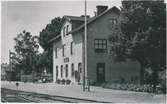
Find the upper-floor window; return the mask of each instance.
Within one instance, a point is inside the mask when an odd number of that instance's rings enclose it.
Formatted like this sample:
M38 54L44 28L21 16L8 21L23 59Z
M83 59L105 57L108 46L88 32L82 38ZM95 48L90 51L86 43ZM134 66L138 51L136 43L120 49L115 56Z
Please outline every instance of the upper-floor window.
M65 76L68 77L68 64L66 64L65 68L66 72Z
M65 45L63 45L62 48L62 56L65 56Z
M58 57L57 52L58 52L58 48L56 46L55 48L55 58L57 58Z
M71 55L74 54L74 42L71 42L71 52L70 50Z
M66 28L66 35L69 31L69 25L67 25Z
M65 32L65 27L63 27L63 36L64 38L66 33Z
M95 39L94 42L95 52L100 53L107 52L107 40L105 39Z
M117 24L117 19L116 18L112 18L110 20L109 18L109 22L112 24L110 25L113 25Z
M108 24L109 22L109 28L113 28L117 23L117 19L115 18L110 18Z

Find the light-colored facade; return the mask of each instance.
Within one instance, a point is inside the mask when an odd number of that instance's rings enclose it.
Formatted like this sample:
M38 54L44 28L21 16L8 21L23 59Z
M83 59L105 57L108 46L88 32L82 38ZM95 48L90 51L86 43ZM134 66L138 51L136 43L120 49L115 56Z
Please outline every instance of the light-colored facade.
M87 29L88 40L87 41L87 71L86 75L91 82L91 83L118 82L122 83L126 82L135 83L139 84L140 74L140 66L138 62L134 61L128 60L125 62L114 62L112 57L111 50L111 45L113 44L110 44L109 37L115 33L119 36L119 32L116 32L121 28L114 28L118 25L119 27L120 11L115 7L112 8L103 12L100 15L98 11L98 15L92 18L88 18ZM84 39L84 25L80 25L84 23L84 18L82 17L74 18L66 16L65 16L63 21L63 25L61 29L61 35L56 37L53 42L53 80L55 83L58 79L62 80L63 79L67 80L67 79L71 80L72 83L82 83L83 75L83 55L84 49L83 51Z
M55 41L53 45L54 49L53 54L53 80L55 83L57 79L63 80L62 79L68 80L66 79L68 79L72 81L73 82L78 82L76 77L79 77L75 75L78 71L78 68L82 68L82 37L78 36L75 36L75 38L72 34L68 34L67 36L67 32L71 31L73 27L72 25L74 25L71 23L75 23L79 21L69 21L68 18L71 19L68 16L63 18L65 18L64 22L63 20L63 25L61 29L61 37L57 40L59 41ZM85 18L83 18L82 23L84 19ZM81 79L81 76L80 77Z

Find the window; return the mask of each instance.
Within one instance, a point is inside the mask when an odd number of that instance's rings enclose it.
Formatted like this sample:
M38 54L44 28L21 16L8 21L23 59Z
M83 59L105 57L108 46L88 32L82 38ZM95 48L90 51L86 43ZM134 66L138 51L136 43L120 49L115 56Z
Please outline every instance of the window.
M117 19L113 18L112 18L110 20L109 18L109 22L112 24L110 25L113 25L117 24Z
M71 76L73 77L75 73L74 70L74 64L72 62L71 67Z
M69 25L67 25L66 30L66 35L69 31Z
M117 19L113 18L110 18L108 24L109 22L108 26L110 29L114 29L113 28L117 23Z
M79 73L82 73L82 64L80 63L78 63L78 69Z
M58 57L57 52L58 48L56 46L55 51L55 58L57 58Z
M65 56L65 45L63 45L62 48L62 56Z
M69 61L69 57L65 57L67 58L64 58L64 63L70 62Z
M63 37L65 37L65 26L63 29Z
M56 66L56 77L58 77L58 66Z
M107 52L107 40L105 39L95 39L94 43L95 51L95 52L100 53Z
M66 67L65 71L66 69L66 79L68 76L68 66L67 63L65 69Z
M70 51L71 55L74 54L74 42L71 42L71 53Z
M63 76L63 65L61 65L61 79Z

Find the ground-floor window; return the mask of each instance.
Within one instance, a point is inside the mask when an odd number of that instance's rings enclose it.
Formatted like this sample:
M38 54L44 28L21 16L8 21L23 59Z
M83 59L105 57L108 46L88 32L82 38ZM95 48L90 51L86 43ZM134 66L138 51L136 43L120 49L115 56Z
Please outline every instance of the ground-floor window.
M58 66L56 66L56 78L58 78Z
M61 79L63 76L63 65L61 65Z
M66 71L66 75L65 73L66 77L68 77L68 65L67 63L65 67Z
M78 71L76 71L78 70L74 71L75 75L75 81L79 82L78 81Z
M82 64L80 63L78 63L78 82L81 82L82 74Z
M79 73L82 73L82 64L80 63L78 63L78 67Z
M72 62L71 67L71 75L73 78L74 74L74 64Z

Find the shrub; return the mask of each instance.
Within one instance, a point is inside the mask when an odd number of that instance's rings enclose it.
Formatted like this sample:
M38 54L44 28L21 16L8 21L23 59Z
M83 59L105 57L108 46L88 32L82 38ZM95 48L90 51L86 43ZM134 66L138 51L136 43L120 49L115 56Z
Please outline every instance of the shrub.
M128 84L129 83L125 84L115 83L110 84L112 83L103 83L101 86L101 87L106 88L114 89L121 90L127 90L131 91L144 92L152 93L153 91L153 87L152 86L148 84L142 85ZM156 89L157 93L162 93L163 92L162 89L163 89L162 86L158 85L160 86L157 86L157 91Z
M128 90L128 89L126 84L122 84L120 87L121 90Z
M104 83L100 86L103 88L105 88L106 84L107 83Z
M90 85L96 85L96 81L92 80L89 80Z
M63 84L65 84L65 79L62 79L61 82Z
M66 82L66 84L70 84L71 82L71 80L67 79Z
M162 79L160 83L161 85L161 89L163 93L166 93L166 79Z
M61 80L59 79L57 79L57 83L60 84Z

